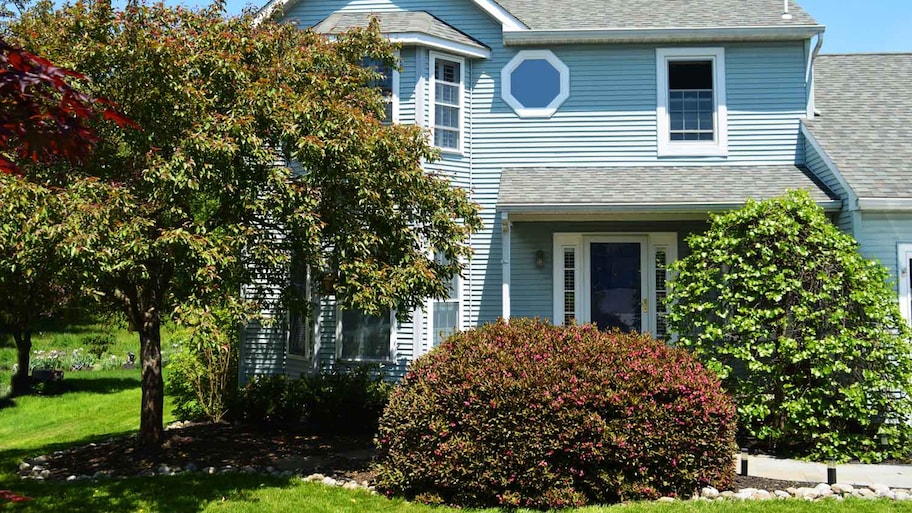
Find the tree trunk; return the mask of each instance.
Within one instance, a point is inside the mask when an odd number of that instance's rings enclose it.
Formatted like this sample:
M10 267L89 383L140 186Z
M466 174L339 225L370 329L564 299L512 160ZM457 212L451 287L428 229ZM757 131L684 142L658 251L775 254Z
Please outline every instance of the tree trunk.
M140 336L141 348L140 354L142 373L142 397L140 427L138 438L138 447L145 451L159 451L163 436L163 411L164 385L162 371L160 321L159 310L153 306L140 310L136 310L141 319L135 319Z
M31 380L29 374L30 358L30 354L32 346L31 337L31 330L28 328L14 327L13 334L17 350L17 356L18 366L16 374L13 376L11 384L12 386L11 394L14 396L27 394L31 389Z

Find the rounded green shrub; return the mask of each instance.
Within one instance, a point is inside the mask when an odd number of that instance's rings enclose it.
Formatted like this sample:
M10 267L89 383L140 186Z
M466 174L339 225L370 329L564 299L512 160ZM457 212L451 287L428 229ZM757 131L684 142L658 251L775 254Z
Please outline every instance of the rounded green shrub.
M378 437L377 486L389 495L402 495L424 502L476 506L564 507L663 496L688 496L702 486L728 487L733 476L734 407L714 376L686 353L643 335L599 332L595 326L556 327L541 321L516 319L453 335L441 347L414 362L381 418Z
M746 434L759 440L769 450L813 458L870 461L908 457L912 430L912 334L901 316L885 267L860 255L856 241L835 227L806 192L792 192L785 196L760 202L750 201L741 209L714 217L708 232L688 238L691 254L671 266L677 273L669 297L669 326L680 335L678 344L692 350L710 368L716 371L736 401L740 424Z

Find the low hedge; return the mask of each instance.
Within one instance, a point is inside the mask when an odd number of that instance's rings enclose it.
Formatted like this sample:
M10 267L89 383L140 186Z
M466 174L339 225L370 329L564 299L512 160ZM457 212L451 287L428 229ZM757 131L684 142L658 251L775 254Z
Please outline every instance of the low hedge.
M735 414L731 399L721 390L718 379L686 353L643 335L600 332L593 326L556 327L538 320L514 320L509 324L501 322L451 336L440 348L415 361L381 418L378 438L377 487L390 495L402 495L422 502L474 506L562 507L669 496L688 496L704 485L728 488L733 477Z

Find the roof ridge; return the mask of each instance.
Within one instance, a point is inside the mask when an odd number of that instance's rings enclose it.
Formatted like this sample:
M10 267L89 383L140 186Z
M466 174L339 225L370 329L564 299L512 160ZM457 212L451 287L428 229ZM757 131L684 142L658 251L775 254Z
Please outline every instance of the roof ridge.
M871 51L869 52L850 52L828 53L822 53L817 57L845 56L857 56L880 55L894 55L898 56L905 55L912 55L912 51Z

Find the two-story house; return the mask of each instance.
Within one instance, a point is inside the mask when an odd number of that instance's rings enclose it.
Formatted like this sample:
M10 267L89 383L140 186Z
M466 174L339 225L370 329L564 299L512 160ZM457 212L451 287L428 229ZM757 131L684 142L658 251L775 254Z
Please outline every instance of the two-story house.
M340 310L325 300L314 320L291 319L274 327L249 326L242 335L241 376L279 372L294 375L334 362L371 361L385 362L394 373L438 344L446 333L509 317L542 317L561 324L572 320L665 336L666 265L687 253L686 236L707 228L708 212L737 208L749 198L762 199L805 188L842 228L860 239L866 251L904 274L900 289L909 315L909 264L912 244L912 196L909 109L895 108L897 91L910 107L910 63L908 57L819 57L824 28L792 1L762 0L274 0L260 12L331 35L379 18L383 33L400 44L401 69L388 73L389 119L426 128L443 157L426 168L446 174L482 206L486 228L472 239L475 254L462 276L452 283L450 299L430 301L406 323ZM877 128L882 115L896 122L888 129Z

